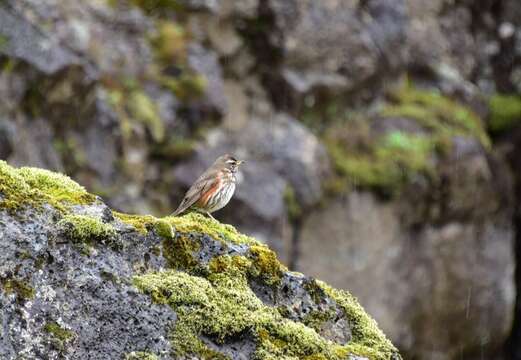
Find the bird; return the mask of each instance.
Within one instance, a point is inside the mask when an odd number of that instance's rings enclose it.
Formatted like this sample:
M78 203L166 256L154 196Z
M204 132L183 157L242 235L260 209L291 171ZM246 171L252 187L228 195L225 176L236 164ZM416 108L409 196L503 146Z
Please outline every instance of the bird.
M236 175L239 167L245 160L238 160L233 156L229 154L224 154L217 159L203 174L199 176L189 189L178 207L170 216L177 216L189 210L194 210L204 213L215 220L211 213L216 211L226 206L231 199L235 191L237 179Z

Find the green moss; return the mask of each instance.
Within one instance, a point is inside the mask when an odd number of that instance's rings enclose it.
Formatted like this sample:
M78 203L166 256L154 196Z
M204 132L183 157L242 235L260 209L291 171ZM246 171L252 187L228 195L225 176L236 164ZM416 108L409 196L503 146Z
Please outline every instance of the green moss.
M372 121L355 116L351 119L331 126L323 136L338 176L331 181L328 187L335 192L342 192L354 186L366 187L381 191L384 195L395 195L407 184L419 176L432 180L436 178L436 159L450 153L454 137L471 137L477 139L486 148L490 148L490 140L479 117L470 109L433 90L423 90L407 85L391 94L389 103L379 110ZM395 130L382 134L375 134L370 125L373 121L386 121L391 118L405 118L415 122L422 128L423 132L413 133Z
M387 194L392 194L419 174L428 175L432 174L434 170L431 155L436 145L429 136L412 134L397 131L393 131L378 139L372 148L364 152L346 150L342 143L331 140L326 144L334 165L336 172L350 184L384 190Z
M154 155L158 155L169 159L178 160L185 158L193 152L196 146L197 140L182 138L175 137L170 139L166 143L158 145L153 151Z
M63 342L69 341L75 337L75 332L71 330L66 329L60 326L58 323L54 322L49 322L44 326L43 330L50 334L55 338Z
M137 80L130 78L120 83L106 83L107 99L117 114L120 122L121 131L124 139L130 139L135 126L142 124L148 131L155 142L163 142L165 135L164 124L161 117L156 103L140 86Z
M3 35L0 34L0 50L2 50L6 48L9 44L9 39Z
M250 253L253 259L253 264L250 273L252 276L261 278L267 285L275 285L281 282L282 272L287 270L278 260L274 251L270 250L268 247L260 245L250 245Z
M94 240L100 240L109 239L116 235L116 231L112 225L103 223L102 221L95 217L84 215L74 215L68 214L58 222L57 226L62 229L69 238L78 242L86 242Z
M163 10L173 10L178 11L184 9L184 6L179 1L173 0L131 0L130 2L136 6L138 6L145 11L150 13L154 13ZM111 1L117 1L113 0Z
M176 231L183 233L193 233L206 234L217 240L226 241L236 244L258 244L258 242L254 239L238 232L233 226L224 224L196 212L192 212L182 216L176 217L170 217L164 218L167 220L175 227Z
M488 149L491 145L490 140L485 130L481 119L469 108L445 96L434 90L427 90L419 89L407 84L392 94L391 97L394 103L385 107L380 114L385 117L405 117L416 121L437 136L460 136L473 137L477 139Z
M156 81L161 84L164 88L172 92L181 102L186 103L199 99L205 95L208 87L208 79L202 74L197 72L189 65L187 55L187 45L189 41L190 35L181 24L170 21L160 20L156 22L157 33L151 37L150 41L155 57L155 62L152 73ZM175 69L175 76L172 75L172 69Z
M218 221L196 212L192 212L185 215L176 217L168 216L161 219L156 218L150 215L130 215L117 212L113 212L114 216L123 222L134 227L139 233L146 234L151 229L155 227L157 232L157 222L161 221L163 225L158 225L164 229L167 224L171 226L176 233L188 234L192 233L201 234L205 234L219 241L228 241L235 244L258 244L258 242L253 238L240 233L232 226L227 224L223 224Z
M489 121L489 129L493 132L499 132L508 130L518 125L521 120L521 96L515 95L510 95L496 94L489 99L489 106L490 110Z
M335 318L336 314L335 310L325 311L318 311L314 310L307 314L301 321L307 326L314 329L318 332L321 330L322 326L325 322L329 321Z
M95 196L86 192L84 188L66 176L43 169L23 167L18 170L10 166L4 161L0 161L0 208L5 208L12 211L17 210L25 206L33 206L38 208L47 203L61 211L66 211L69 205L88 204L95 202Z
M0 285L1 283L3 289L7 294L12 293L16 294L18 298L25 300L29 300L34 299L35 295L35 291L32 286L28 283L24 281L16 279L5 279L0 281Z
M66 329L61 326L55 322L47 322L43 328L44 331L51 335L51 341L54 346L59 350L63 351L68 342L69 342L76 338L76 334L74 331Z
M128 103L129 111L132 118L137 120L143 122L150 132L154 141L160 142L164 139L165 133L164 126L156 105L150 97L142 91L133 91L129 94Z
M195 99L201 98L205 93L208 85L208 81L203 75L195 73L189 71L185 71L181 76L177 77L163 77L161 80L162 85L173 92L176 97L185 102Z
M313 319L309 318L308 324L294 322L281 315L279 309L265 305L253 292L249 286L248 279L254 269L264 269L265 265L255 264L264 257L268 258L269 267L281 268L272 264L276 260L263 249L254 249L248 256L224 255L213 258L210 262L205 277L173 270L151 273L134 277L134 285L143 292L151 296L155 302L170 305L179 316L172 334L173 347L177 356L194 355L207 359L219 358L224 355L219 355L209 349L201 339L202 335L210 337L219 344L246 332L253 334L258 344L253 359L295 359L299 358L320 359L345 359L350 354L364 355L373 360L388 360L395 349L375 326L354 299L348 293L332 293L335 299L345 311L350 321L363 323L353 325L357 336L371 336L371 339L358 339L346 345L334 343L321 337L315 329L320 327L321 322L329 320L334 314L327 313L314 315ZM326 292L318 285L317 291ZM367 347L374 344L375 349Z
M173 59L183 60L186 56L186 52L188 37L184 28L178 24L170 21L157 21L157 34L151 41L157 57L160 62L165 63L172 63Z
M296 196L295 192L292 186L288 185L287 185L283 195L288 215L291 220L295 220L301 217L302 215L302 208L299 203Z
M175 233L173 228L171 224L164 220L160 219L155 222L154 227L156 231L157 234L163 238L168 239L169 239L173 238Z
M158 219L150 215L142 215L126 214L114 211L112 213L114 217L127 224L135 228L137 232L141 233L142 235L146 235L149 229L153 228Z
M259 344L255 358L266 359L268 355L295 356L304 356L323 351L327 352L328 342L320 337L315 331L304 326L281 317L276 310L263 304L249 288L246 277L237 271L217 273L210 275L207 279L174 271L148 274L134 278L134 283L138 288L152 297L155 302L171 305L179 316L172 336L173 346L179 356L190 354L206 354L210 350L200 339L200 335L212 336L218 343L247 331L253 331L258 334Z
M252 261L246 257L242 256L218 256L211 259L209 263L209 267L210 273L230 273L237 272L241 274L248 273L252 266Z
M350 352L365 356L371 359L390 359L396 349L392 344L385 336L378 327L376 321L369 317L362 307L354 297L346 291L335 289L322 282L317 280L317 284L324 290L326 294L333 298L344 311L348 319L351 326L353 340L346 347Z
M135 351L130 353L125 356L125 360L159 360L159 359L155 354L147 352L141 351Z
M163 240L163 253L168 262L170 267L181 269L192 269L198 265L198 263L194 257L195 252L200 249L200 244L195 239L191 238L186 234L180 234L174 238Z

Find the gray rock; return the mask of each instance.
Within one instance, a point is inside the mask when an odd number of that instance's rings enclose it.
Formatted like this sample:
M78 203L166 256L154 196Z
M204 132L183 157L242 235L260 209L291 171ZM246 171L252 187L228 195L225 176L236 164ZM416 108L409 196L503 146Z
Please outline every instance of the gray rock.
M28 62L39 70L46 74L53 74L67 67L80 64L81 60L74 53L60 45L56 40L48 36L35 26L22 17L20 14L10 9L4 5L0 10L0 35L2 39L0 47L0 53L8 56Z
M447 359L454 359L462 353L494 355L509 335L515 300L513 244L513 231L504 210L499 218L490 217L491 210L486 210L490 216L484 218L476 212L474 219L408 227L402 220L401 204L395 202L385 204L377 201L372 194L355 192L342 199L336 199L322 209L312 213L304 224L299 242L301 255L297 268L324 278L339 287L349 287L365 307L371 310L378 322L408 357ZM454 220L455 215L446 215ZM469 218L468 207L465 218Z
M56 150L53 145L53 139L54 133L48 122L43 119L32 119L20 118L15 122L11 122L11 131L13 151L9 159L15 164L19 166L23 165L41 167L57 170L63 170L63 164Z
M281 76L297 94L303 94L319 88L325 88L330 91L349 90L354 88L378 74L384 76L404 63L404 48L395 47L404 41L406 26L405 7L402 1L385 2L381 1L369 1L363 8L355 1L287 1L272 0L267 3L274 17L275 28L270 38L271 43L285 54L281 66Z
M19 279L35 289L34 299L25 300L14 294L4 292L0 293L0 300L3 323L0 338L0 354L2 358L9 359L21 355L32 359L43 355L50 358L66 357L72 359L101 358L119 358L127 352L145 350L158 354L162 358L169 358L170 348L168 328L175 324L176 314L168 307L151 304L149 297L136 291L129 281L135 264L146 262L156 267L161 264L146 248L158 243L158 239L140 239L130 236L125 237L122 253L116 249L98 248L89 256L82 254L81 247L74 246L57 236L53 220L57 213L53 210L44 213L31 211L20 213L17 222L3 211L0 216L2 252L1 256L0 279ZM71 338L62 342L53 339L52 334L44 330L47 325L56 323L62 328L71 331ZM95 207L82 211L91 214L99 213ZM153 256L149 262L144 259L149 256Z
M212 51L208 50L197 44L193 44L188 51L188 62L191 68L198 73L204 75L207 81L207 86L205 90L205 102L202 106L208 106L213 109L222 114L226 112L227 108L227 101L224 95L224 85L222 79L221 69L216 54Z

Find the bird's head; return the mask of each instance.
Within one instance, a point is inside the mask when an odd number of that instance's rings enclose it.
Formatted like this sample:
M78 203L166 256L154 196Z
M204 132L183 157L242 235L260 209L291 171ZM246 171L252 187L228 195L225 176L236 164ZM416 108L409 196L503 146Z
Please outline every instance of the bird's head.
M233 156L229 154L225 154L220 157L216 160L216 166L217 164L226 168L230 170L231 172L236 173L240 164L241 164L245 161L243 160L238 160Z

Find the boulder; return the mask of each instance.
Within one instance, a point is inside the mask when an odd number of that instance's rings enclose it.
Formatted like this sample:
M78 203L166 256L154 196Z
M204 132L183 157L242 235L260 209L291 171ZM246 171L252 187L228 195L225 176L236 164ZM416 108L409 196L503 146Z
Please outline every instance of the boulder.
M234 228L198 214L162 218L116 213L106 206L101 199L88 193L79 185L63 175L35 168L16 169L0 161L0 315L2 322L0 336L0 357L7 359L23 356L28 358L181 359L250 359L290 359L303 358L400 360L398 352L350 294L330 287L322 282L298 273L290 272L278 261L274 252L254 239L239 233Z
M407 20L405 3L401 0L391 1L369 1L362 4L356 1L325 1L319 2L310 0L302 1L271 0L266 2L266 12L271 14L274 26L270 28L271 32L267 34L269 43L283 55L278 65L280 79L287 85L288 90L297 96L313 93L320 89L335 93L355 89L378 76L389 76L404 63L405 47L396 47L405 40ZM281 96L292 96L280 93L280 89L272 88L273 92Z
M4 7L0 9L0 34L2 34L0 48L0 54L8 56L12 58L22 60L29 63L44 73L49 74L53 74L69 66L81 64L81 59L68 49L64 47L54 38L47 36L41 32L38 28L26 21L26 19L14 10Z
M444 170L442 183L439 188L405 187L403 196L390 201L382 201L369 192L357 191L331 201L310 215L304 222L299 243L299 258L297 268L325 279L336 286L349 289L373 315L402 351L411 358L454 359L460 357L471 359L480 354L492 358L500 355L502 346L509 335L513 318L516 292L514 278L515 261L513 251L514 233L511 221L511 206L504 196L509 193L508 183L504 194L501 182L495 182L495 178L504 179L509 177L479 152L471 151L449 162L451 166Z

